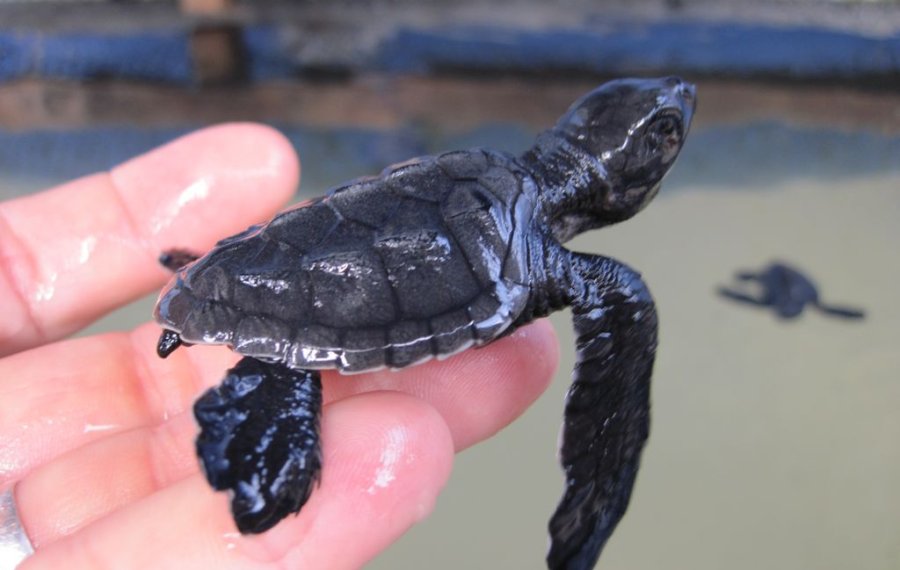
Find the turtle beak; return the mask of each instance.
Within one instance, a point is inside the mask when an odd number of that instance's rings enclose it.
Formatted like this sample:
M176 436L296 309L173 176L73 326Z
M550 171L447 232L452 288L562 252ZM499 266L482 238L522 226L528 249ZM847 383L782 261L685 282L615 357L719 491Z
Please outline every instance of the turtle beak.
M683 83L681 87L681 92L680 97L682 104L682 108L685 118L685 125L689 125L696 110L697 101L696 92L696 88L693 84L687 83Z
M690 83L682 81L679 77L671 77L666 80L671 87L670 95L673 103L681 110L682 114L685 132L687 132L695 112L697 99L696 94L696 86Z

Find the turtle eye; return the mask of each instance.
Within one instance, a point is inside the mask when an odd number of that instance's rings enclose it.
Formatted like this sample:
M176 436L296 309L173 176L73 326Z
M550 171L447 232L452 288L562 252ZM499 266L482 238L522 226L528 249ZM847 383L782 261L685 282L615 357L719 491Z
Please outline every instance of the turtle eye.
M661 141L672 137L679 138L680 136L677 120L671 116L664 116L657 120L654 125L654 135Z
M679 149L681 138L681 131L679 122L675 116L667 115L659 118L653 123L648 140L653 147L662 154L663 161L667 162L672 159Z

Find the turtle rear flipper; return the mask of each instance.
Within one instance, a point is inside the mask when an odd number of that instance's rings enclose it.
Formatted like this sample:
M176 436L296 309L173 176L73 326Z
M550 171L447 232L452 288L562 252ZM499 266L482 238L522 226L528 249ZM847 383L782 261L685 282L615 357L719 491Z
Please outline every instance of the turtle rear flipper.
M171 249L162 252L158 258L158 262L165 268L173 272L180 270L185 266L195 261L201 257L199 254L187 250L179 249Z
M272 364L246 357L230 370L222 384L207 391L195 404L194 412L202 430L195 444L208 481L216 490L230 490L232 494L232 514L240 533L261 533L272 527L289 514L297 512L305 503L319 477L321 466L319 435L319 420L322 402L320 375L318 371L294 370L279 364Z

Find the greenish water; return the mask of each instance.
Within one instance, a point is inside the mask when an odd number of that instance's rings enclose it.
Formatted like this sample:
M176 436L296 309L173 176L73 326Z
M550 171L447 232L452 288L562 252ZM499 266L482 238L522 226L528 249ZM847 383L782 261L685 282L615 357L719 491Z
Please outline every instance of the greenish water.
M627 224L577 239L577 249L609 253L641 270L656 296L661 318L660 347L655 371L653 430L631 506L601 559L600 568L783 569L900 568L900 445L900 355L896 347L900 323L900 302L895 293L900 271L896 249L900 239L900 175L838 181L818 179L795 181L761 191L709 188L662 196L649 209ZM553 457L562 402L573 360L568 315L553 316L564 350L563 364L550 391L521 419L491 441L461 454L435 515L370 566L379 569L419 567L427 559L429 568L539 568L546 545L545 523L561 491L561 479ZM794 322L781 322L769 313L727 303L714 295L715 285L729 282L730 270L743 266L760 267L774 256L795 262L817 278L825 298L859 305L868 310L867 320L856 324L809 313Z
M831 125L826 116L821 125L798 127L785 120L719 124L708 120L695 130L669 182L652 206L630 222L576 239L572 248L615 256L643 273L657 300L661 322L660 347L655 371L653 431L630 509L606 550L599 567L627 569L900 569L900 350L900 304L896 292L900 276L900 136ZM435 514L368 566L373 569L541 568L546 545L545 524L561 492L562 480L555 458L556 441L573 358L568 313L553 316L563 347L563 362L551 388L526 415L490 441L461 454ZM503 124L450 133L412 126L392 132L282 126L304 155L304 194L313 195L351 176L378 171L385 163L444 148L487 145L518 151L527 144L534 131L521 125ZM0 185L6 198L104 167L178 134L185 129L104 129L57 133L0 133ZM759 268L776 257L795 264L817 280L824 300L866 308L867 318L861 322L839 321L813 312L787 323L764 311L728 303L714 293L739 268ZM145 299L95 324L87 332L128 328L147 319L154 299ZM12 153L41 159L15 160ZM98 143L91 154L84 139Z

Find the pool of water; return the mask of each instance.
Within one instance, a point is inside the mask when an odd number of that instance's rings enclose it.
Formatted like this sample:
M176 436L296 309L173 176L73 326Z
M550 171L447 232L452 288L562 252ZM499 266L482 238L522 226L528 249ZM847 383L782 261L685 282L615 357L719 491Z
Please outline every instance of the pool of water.
M662 324L653 391L653 428L631 507L606 549L600 568L743 568L892 569L900 568L900 445L900 351L896 348L900 326L900 258L900 95L820 89L701 84L698 120L681 158L656 202L630 222L577 238L572 248L615 256L641 271L656 297ZM238 118L261 119L277 125L292 139L304 159L304 195L315 195L352 176L376 172L389 162L443 149L482 145L517 151L526 147L539 127L548 124L585 85L530 85L527 103L514 83L355 86L341 96L382 94L349 119L337 113L292 110L284 87L270 88L267 111L246 111L233 103L219 114L207 110L200 121L187 119L195 93L149 94L183 103L169 117L156 111L146 118L117 115L112 103L102 115L59 114L27 123L0 122L0 197L9 198L111 165L206 122ZM554 450L573 358L569 315L553 316L563 347L563 361L552 387L525 416L490 441L461 454L435 514L372 563L369 568L540 568L546 547L545 525L563 488ZM758 269L775 259L787 261L815 278L825 301L862 307L867 313L863 321L843 321L810 311L793 321L780 320L771 312L729 302L715 294L739 269ZM92 326L88 332L127 328L148 318L153 299L145 299ZM429 89L446 97L432 107L401 99ZM237 96L251 102L258 92ZM463 110L448 118L447 108Z

